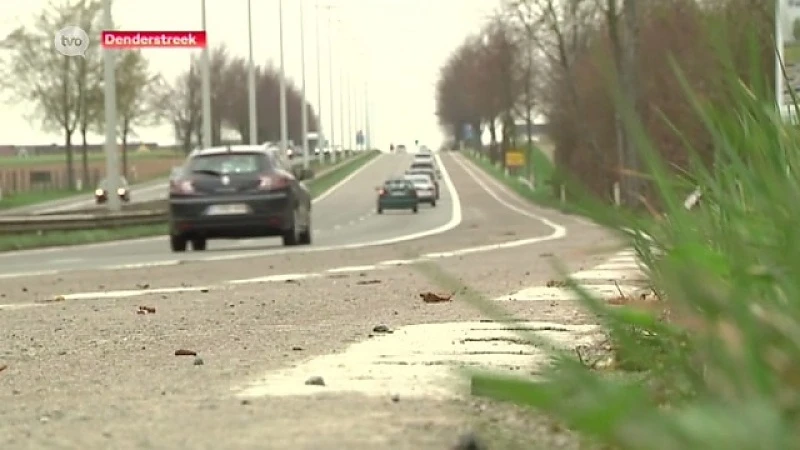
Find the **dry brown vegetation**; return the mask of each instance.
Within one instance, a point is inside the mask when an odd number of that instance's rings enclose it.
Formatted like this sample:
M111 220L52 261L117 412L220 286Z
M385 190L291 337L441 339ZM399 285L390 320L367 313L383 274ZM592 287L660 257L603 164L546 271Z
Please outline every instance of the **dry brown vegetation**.
M555 146L555 161L562 174L579 181L595 195L610 200L613 185L630 172L641 173L641 169L625 163L621 152L636 152L635 148L619 148L617 115L621 85L618 69L625 38L623 1L605 0L520 0L505 7L485 29L466 39L443 68L439 85L438 110L440 123L458 142L464 122L476 128L490 128L510 115L519 119L526 103L549 119L548 133ZM774 77L772 30L773 2L765 0L660 0L637 2L638 35L633 42L637 51L635 70L637 114L648 134L666 160L677 168L686 168L689 161L688 141L708 164L712 156L713 142L693 108L676 72L676 66L701 101L724 105L730 98L723 71L732 69L722 61L734 61L734 68L745 83L770 83ZM502 47L482 37L499 28L507 38L511 57L499 59ZM752 46L757 46L762 71L756 76L745 71L754 64L748 60ZM524 102L525 79L533 86L533 98ZM530 50L536 57L529 68L528 55Z

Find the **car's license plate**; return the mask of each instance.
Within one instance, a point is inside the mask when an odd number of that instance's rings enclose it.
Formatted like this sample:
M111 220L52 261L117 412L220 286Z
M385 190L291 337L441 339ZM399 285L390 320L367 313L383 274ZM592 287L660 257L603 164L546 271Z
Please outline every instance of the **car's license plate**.
M207 210L206 215L236 215L245 214L249 213L249 209L247 205L243 204L226 204L222 205L216 205L210 206Z
M406 195L406 191L404 190L399 190L395 191L390 191L390 195L395 196L402 196Z

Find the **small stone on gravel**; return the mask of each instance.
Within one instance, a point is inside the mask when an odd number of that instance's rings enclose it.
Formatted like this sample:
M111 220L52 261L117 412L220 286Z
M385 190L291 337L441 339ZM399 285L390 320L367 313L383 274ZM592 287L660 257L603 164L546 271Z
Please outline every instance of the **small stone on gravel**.
M293 346L292 349L294 351L301 351L304 349L300 346Z
M196 366L204 365L204 360L198 356L199 357L195 357L193 364Z
M392 402L399 402L400 398L401 397L397 394L392 394L391 397Z
M305 381L305 385L324 386L325 386L325 382L323 378L320 376L312 376Z
M392 332L391 328L384 324L378 324L380 325L376 325L373 329L373 332L378 333L392 333Z

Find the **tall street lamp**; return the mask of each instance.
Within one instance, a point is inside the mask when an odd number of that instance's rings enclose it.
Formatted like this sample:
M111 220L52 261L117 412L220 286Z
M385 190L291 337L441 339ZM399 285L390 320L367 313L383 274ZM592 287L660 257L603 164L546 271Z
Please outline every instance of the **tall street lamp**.
M210 65L208 44L202 49L201 64L201 73L202 105L202 116L203 122L202 144L203 148L209 148L212 146L211 131L211 97L210 74ZM207 32L206 13L206 0L201 1L202 30Z
M283 0L279 0L279 34L280 56L280 71L279 75L280 87L280 141L281 151L286 155L288 148L288 129L287 106L287 89L285 72L284 41L283 18Z
M115 212L121 210L121 202L116 190L120 187L120 170L118 158L117 137L117 114L115 68L115 51L109 48L103 48L104 69L105 135L106 171L107 184L105 188L107 192L108 209ZM112 30L111 0L104 0L104 21L106 30Z
M258 145L257 128L256 92L256 83L255 68L253 52L252 23L252 19L251 0L248 0L247 4L248 10L248 30L249 52L248 83L249 117L250 130L249 135L250 145Z
M305 37L304 14L304 5L302 0L299 5L300 7L301 61L301 78L302 82L301 117L302 146L303 152L303 165L306 170L310 168L308 137L308 111L306 99L306 80L305 57Z

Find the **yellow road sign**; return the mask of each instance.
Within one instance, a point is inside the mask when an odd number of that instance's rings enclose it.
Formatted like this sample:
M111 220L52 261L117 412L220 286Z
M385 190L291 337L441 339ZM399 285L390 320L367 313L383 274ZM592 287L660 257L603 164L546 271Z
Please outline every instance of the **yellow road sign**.
M515 151L510 151L506 153L505 162L506 167L521 167L525 166L525 155L523 152Z

